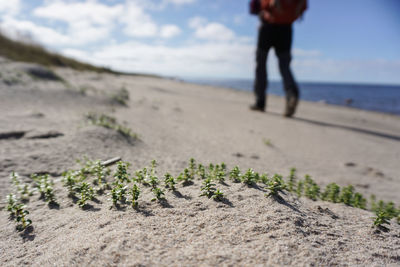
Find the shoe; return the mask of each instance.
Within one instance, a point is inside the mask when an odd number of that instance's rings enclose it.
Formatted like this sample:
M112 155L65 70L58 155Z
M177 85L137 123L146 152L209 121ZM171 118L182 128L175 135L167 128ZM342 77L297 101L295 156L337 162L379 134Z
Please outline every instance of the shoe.
M286 102L286 106L284 114L285 117L292 117L294 114L295 113L298 102L298 97L294 96L292 96L288 98Z
M265 112L265 107L261 107L255 104L253 106L252 104L249 108L251 109L249 110L256 111Z

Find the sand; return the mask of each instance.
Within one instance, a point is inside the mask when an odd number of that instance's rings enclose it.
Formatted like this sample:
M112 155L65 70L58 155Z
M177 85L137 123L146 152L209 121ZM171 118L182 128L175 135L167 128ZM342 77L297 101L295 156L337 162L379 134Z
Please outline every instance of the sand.
M131 163L130 172L146 167L153 158L159 163L158 173L161 178L166 171L176 176L185 168L192 157L204 164L225 162L230 170L237 164L242 170L252 168L261 173L288 175L290 167L297 167L299 177L309 174L322 186L334 181L342 186L353 184L357 190L367 196L374 194L380 199L400 203L400 117L391 115L301 101L296 116L290 120L282 116L284 100L270 95L266 114L247 109L254 99L251 93L197 85L170 79L79 72L68 69L54 69L64 81L50 80L29 75L27 70L40 67L32 64L18 63L0 59L0 188L1 208L5 206L5 197L11 190L10 173L15 170L26 183L32 173L48 173L54 178L57 199L60 204L59 209L51 209L35 194L28 204L34 230L19 233L5 211L0 211L0 257L2 266L249 266L291 265L296 266L325 265L400 266L400 226L393 220L388 232L377 231L372 225L372 212L337 204L300 198L288 193L281 194L282 199L267 198L262 185L256 188L230 182L218 185L228 200L222 203L200 196L201 181L197 180L190 186L177 185L178 193L167 192L165 204L150 201L152 194L148 188L143 188L138 211L129 207L119 210L111 209L107 196L101 196L91 209L82 210L69 199L61 183L61 175L65 170L79 168L75 160L85 157L103 160L118 156ZM136 140L128 139L114 130L88 124L84 117L89 111L112 115L140 137ZM124 87L130 94L125 106L113 98Z

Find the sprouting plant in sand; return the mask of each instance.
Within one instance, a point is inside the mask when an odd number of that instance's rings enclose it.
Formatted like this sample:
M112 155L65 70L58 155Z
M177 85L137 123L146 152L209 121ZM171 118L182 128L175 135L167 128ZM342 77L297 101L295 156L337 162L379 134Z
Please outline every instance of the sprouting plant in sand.
M63 180L62 180L65 187L67 187L69 197L70 196L74 196L75 194L76 186L79 182L78 178L78 172L76 171L70 170L68 171L67 171L62 174L63 178Z
M15 215L15 207L17 206L18 202L17 196L12 193L11 192L8 196L7 194L7 204L6 208L10 213L10 217L14 217Z
M367 200L363 197L363 195L357 192L357 193L354 194L353 203L353 207L359 208L362 209L366 209L367 204Z
M241 178L242 178L241 172L238 166L236 166L230 171L229 176L229 178L235 183L239 183L241 182Z
M103 127L105 128L112 129L118 132L122 135L129 138L136 139L138 138L137 134L133 133L131 129L118 123L116 119L116 118L103 114L91 113L87 113L86 118L89 122L90 124Z
M94 162L93 170L92 172L95 178L94 182L92 183L98 187L97 190L99 192L103 192L108 186L106 178L110 175L111 172L110 169L101 164L101 163L99 160Z
M388 214L383 211L381 211L376 214L376 218L374 218L374 222L373 225L379 228L386 230L388 230L388 229L384 224L390 225L390 216L388 216Z
M302 196L304 188L304 183L301 179L300 181L298 181L296 188L296 193L299 198Z
M157 187L153 188L152 190L154 197L154 198L150 200L152 201L156 201L156 200L160 201L165 199L164 196L165 195L162 189L161 189Z
M127 189L128 186L123 184L116 183L111 190L110 194L113 205L116 206L118 205L118 202L123 205L126 201Z
M138 200L140 195L140 190L139 188L135 183L131 189L130 189L128 193L129 193L131 201L131 204L132 208L137 208L138 204Z
M304 187L304 192L306 197L315 201L319 197L320 193L320 188L311 177L312 176L307 175L305 176Z
M21 182L19 175L15 172L14 171L10 174L10 178L14 187L19 195L19 199L24 202L29 201L29 197L32 196L33 193L28 184L23 184L25 183Z
M203 183L203 187L201 189L202 192L200 196L205 196L209 198L211 198L214 194L216 190L215 186L217 185L213 183L212 182L211 178L207 178Z
M268 197L271 196L276 196L281 192L286 189L286 186L284 181L283 180L282 176L275 174L269 181L267 186L266 187L267 190L269 190L269 193L265 195Z
M259 175L252 169L251 168L246 171L246 172L242 177L242 182L250 186L251 185L253 185L257 183Z
M335 183L331 183L326 186L324 191L321 195L321 198L322 200L331 202L336 203L340 202L340 187Z
M147 175L147 168L145 168L141 170L137 170L135 173L135 177L133 178L133 182L137 182L137 183L145 185L146 184L145 179Z
M190 174L193 179L195 178L195 175L197 171L196 164L196 162L194 158L190 158L189 163L189 168L188 166L189 172Z
M198 163L197 173L199 177L199 178L203 180L207 178L206 170L204 166L205 165L199 164Z
M183 172L183 173L180 174L177 178L177 180L183 182L183 184L184 186L189 185L192 183L193 177L191 174L189 169L187 168L185 168Z
M263 139L263 143L267 146L271 147L272 145L272 143L270 139L264 138Z
M112 101L118 104L125 106L127 106L127 102L129 99L129 91L124 87L121 88L113 94L111 96Z
M92 200L95 196L94 190L88 183L84 182L83 182L79 185L78 189L80 193L80 198L77 203L80 206L78 207L84 208L89 200Z
M266 174L263 174L258 177L258 181L259 181L264 184L267 185L269 184L270 180L268 176L268 174L264 173Z
M35 181L35 186L41 195L40 197L50 204L50 203L57 204L56 200L53 187L53 182L49 180L49 176L48 174L40 175L34 174L30 177Z
M354 192L354 187L351 185L350 185L346 187L343 187L340 195L340 201L345 204L351 206L352 206L353 202Z
M114 174L115 181L119 183L129 183L130 181L129 175L128 173L128 169L131 163L120 161L117 163L117 168Z
M175 185L176 183L173 176L171 174L167 173L166 173L164 177L164 179L165 187L173 191L175 191L176 190Z
M290 192L295 192L296 183L297 181L296 172L296 168L291 168L290 171L289 177L287 185L287 190Z
M218 189L213 193L213 196L212 196L214 200L218 201L222 201L224 199L224 195L223 192Z
M214 174L215 180L221 183L224 183L226 175L226 165L225 163L221 163L221 165L215 165L214 172Z
M25 209L27 207L21 203L15 206L14 209L15 220L16 220L18 224L16 227L17 230L20 231L24 230L32 224L32 221L26 217L29 213L29 211Z

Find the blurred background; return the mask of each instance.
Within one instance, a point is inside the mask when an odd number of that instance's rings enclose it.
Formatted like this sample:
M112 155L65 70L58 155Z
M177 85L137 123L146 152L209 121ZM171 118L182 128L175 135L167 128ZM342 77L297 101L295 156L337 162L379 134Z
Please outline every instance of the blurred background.
M152 74L178 78L194 82L231 87L243 90L252 90L255 46L257 36L258 18L249 14L248 9L249 0L36 0L0 0L0 28L2 33L11 38L41 45L54 52L96 65L110 68L117 71ZM341 0L331 1L309 0L309 8L302 21L296 21L293 48L294 58L292 68L301 86L303 99L400 114L400 0ZM271 93L283 95L275 56L272 50L268 62Z

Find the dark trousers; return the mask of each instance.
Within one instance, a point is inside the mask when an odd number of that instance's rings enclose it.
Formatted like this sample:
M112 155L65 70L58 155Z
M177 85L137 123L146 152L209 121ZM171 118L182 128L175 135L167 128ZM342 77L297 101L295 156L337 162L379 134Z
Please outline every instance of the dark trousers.
M264 22L260 27L259 31L256 56L256 68L254 90L256 98L256 105L261 108L265 108L267 84L268 81L266 64L268 53L270 48L274 48L277 57L278 57L280 73L282 77L286 98L293 96L299 98L299 90L290 69L292 37L293 33L292 29L292 25L284 25L270 24Z

